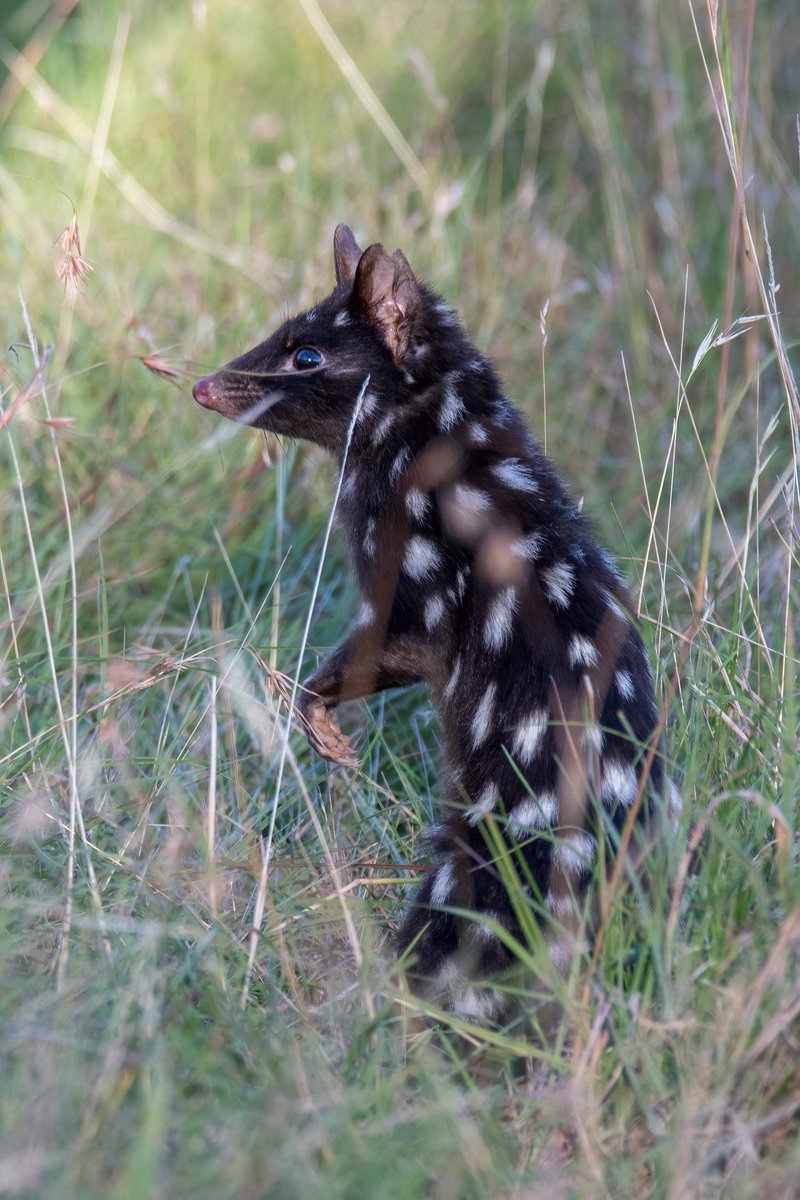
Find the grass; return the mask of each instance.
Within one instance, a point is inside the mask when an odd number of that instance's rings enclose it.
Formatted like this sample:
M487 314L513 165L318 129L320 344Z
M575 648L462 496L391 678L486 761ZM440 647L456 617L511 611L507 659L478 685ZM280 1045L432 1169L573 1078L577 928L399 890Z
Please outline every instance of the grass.
M798 404L792 369L800 280L795 69L798 31L785 5L707 7L639 2L368 7L303 0L292 6L23 3L6 12L0 32L0 327L7 351L0 366L0 888L0 1195L43 1197L613 1197L795 1197L800 1169L797 606ZM672 754L685 798L685 844L663 850L648 898L626 879L606 897L601 939L557 991L556 1015L545 1040L448 1021L416 1030L396 1007L390 932L426 859L424 832L437 807L437 730L426 694L416 690L351 707L342 722L359 737L362 771L330 773L293 731L277 788L287 705L319 568L305 669L342 635L356 602L337 535L320 559L336 479L311 447L265 445L255 434L218 425L189 400L190 382L331 286L331 229L344 218L362 235L403 246L416 268L456 303L634 583L661 682ZM273 854L264 873L263 835L274 819ZM75 214L81 241L56 242ZM252 936L258 894L264 922Z

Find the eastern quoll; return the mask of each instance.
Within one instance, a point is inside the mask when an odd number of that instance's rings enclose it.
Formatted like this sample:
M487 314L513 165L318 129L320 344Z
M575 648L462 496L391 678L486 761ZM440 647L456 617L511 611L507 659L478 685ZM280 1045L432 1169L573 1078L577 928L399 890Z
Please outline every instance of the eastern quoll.
M519 889L537 918L557 967L566 963L571 915L600 854L612 857L632 807L639 827L658 831L662 811L676 812L679 796L667 779L657 745L659 721L647 651L631 620L631 604L617 570L519 414L504 395L491 363L473 347L452 309L415 277L404 255L375 243L362 252L348 226L338 225L334 238L335 289L316 306L284 323L269 339L196 384L192 394L201 405L233 420L318 444L338 458L343 475L339 508L363 602L354 629L305 683L298 706L309 742L323 756L346 767L357 763L334 715L338 703L424 680L432 692L443 733L444 816L433 837L436 859L402 925L398 941L415 988L466 1016L492 1020L505 1009L499 988L485 985L514 962L498 928L519 939ZM507 888L509 862L520 881L513 900Z

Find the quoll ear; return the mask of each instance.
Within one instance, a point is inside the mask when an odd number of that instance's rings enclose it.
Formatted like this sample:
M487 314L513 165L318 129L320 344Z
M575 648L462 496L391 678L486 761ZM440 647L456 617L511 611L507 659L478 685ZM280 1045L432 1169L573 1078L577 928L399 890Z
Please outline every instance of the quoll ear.
M359 261L362 256L362 252L350 228L345 224L338 224L335 230L333 246L334 250L334 263L337 286L346 283L353 281Z
M373 244L362 255L356 270L351 303L358 307L373 324L398 363L402 361L409 349L416 316L420 306L421 296L418 283L405 257L400 250L395 250L391 256L387 255L382 244Z

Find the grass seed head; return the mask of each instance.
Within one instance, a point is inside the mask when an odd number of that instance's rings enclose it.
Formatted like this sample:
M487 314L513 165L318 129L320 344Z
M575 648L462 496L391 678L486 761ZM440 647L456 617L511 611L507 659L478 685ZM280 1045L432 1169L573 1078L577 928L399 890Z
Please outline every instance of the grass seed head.
M84 280L93 269L89 262L82 256L79 230L76 214L73 214L71 221L57 239L57 244L65 251L65 257L59 272L59 279L64 284L65 298L73 305L77 298L80 283Z
M180 371L172 365L158 353L153 353L145 356L140 356L139 359L146 368L152 373L170 379L180 379L182 376Z
M65 297L71 305L77 298L80 284L93 269L89 263L78 254L67 252L59 273L59 278L64 285Z

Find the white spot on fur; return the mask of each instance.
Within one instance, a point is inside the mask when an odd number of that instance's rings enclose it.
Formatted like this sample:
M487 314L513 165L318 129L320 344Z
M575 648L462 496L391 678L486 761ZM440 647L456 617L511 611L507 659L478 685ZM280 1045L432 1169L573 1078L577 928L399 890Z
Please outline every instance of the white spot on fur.
M515 730L512 742L512 746L515 757L520 764L526 766L531 763L545 736L548 726L548 715L546 710L540 709L532 712L520 721Z
M437 974L436 981L439 988L445 991L454 992L456 988L464 984L464 976L459 968L455 959L451 957L442 966Z
M509 828L514 836L520 838L529 835L532 831L552 828L557 820L558 812L558 802L556 796L548 792L543 792L536 796L527 796L517 804L509 816Z
M369 601L364 601L361 606L357 621L357 626L362 627L370 625L374 619L375 613L373 606Z
M491 649L497 650L507 643L512 633L514 615L518 606L516 591L513 587L507 587L494 595L489 604L484 625L484 637L487 644Z
M616 581L621 582L621 575L614 559L612 555L602 547L600 547L600 556L606 568L611 574Z
M441 621L444 617L446 611L444 601L440 595L434 594L426 600L423 613L423 618L425 626L428 631L432 631Z
M509 458L492 466L491 470L495 477L509 487L518 490L535 493L539 491L539 485L527 466L515 458Z
M615 684L620 695L624 700L629 701L633 700L635 692L633 680L629 672L622 670L618 670L615 675Z
M471 740L473 748L477 748L486 740L491 726L494 710L496 691L496 683L491 683L485 691L474 713L471 729Z
M487 942L498 939L498 936L494 929L490 927L487 921L491 921L499 925L503 924L500 914L493 911L477 913L478 919L473 923L472 928L476 936L482 941Z
M306 322L313 322L316 317L317 313L315 308L311 308L305 315Z
M554 846L554 857L561 867L567 872L578 875L589 870L594 861L595 841L588 833L575 831L567 834L559 838Z
M430 501L428 496L419 489L415 488L410 488L406 495L405 502L408 513L417 520L423 520L430 506Z
M621 620L627 624L629 620L628 616L620 605L610 592L606 596L606 602L609 609Z
M341 328L350 324L350 317L346 311L342 310L335 316L333 323L335 327Z
M602 773L601 796L602 803L609 807L617 802L628 808L637 794L638 782L636 772L631 765L608 758L603 762Z
M447 684L443 691L443 697L449 700L453 693L457 685L461 671L462 663L461 657L457 656L454 663L453 669Z
M470 438L473 444L478 445L484 445L488 442L489 438L488 432L479 422L475 421L470 424L469 431Z
M367 522L364 538L363 548L366 556L371 557L374 555L376 548L375 534L376 530L376 518L370 517Z
M448 533L456 539L470 545L476 545L487 526L486 511L492 507L491 498L486 492L463 483L459 483L444 490L441 495L442 514Z
M546 594L552 603L559 608L566 608L571 600L574 584L574 570L572 566L563 562L542 570L541 574Z
M389 470L389 477L391 482L396 482L402 473L411 456L411 450L407 447L403 447L398 453L393 461Z
M562 941L558 940L548 944L548 954L556 969L562 975L566 973L571 961L571 953L568 947Z
M454 868L451 861L446 861L439 866L436 871L430 898L433 905L443 905L448 903L454 884Z
M541 530L535 530L511 542L510 549L515 556L529 561L535 561L540 553L543 540L543 534Z
M500 993L495 989L483 989L479 990L473 987L464 989L454 1000L453 1007L454 1014L464 1019L480 1022L494 1019L502 1009L502 1001Z
M477 800L468 810L468 821L470 825L474 825L479 821L495 810L500 798L499 790L495 782L489 782L482 790Z
M570 664L576 667L581 666L592 667L596 665L598 660L597 648L591 640L579 634L574 634L570 640L567 653Z
M595 722L587 722L581 735L581 743L584 748L591 747L598 755L602 753L604 742L604 734L599 725Z
M492 507L491 497L485 491L460 482L454 486L452 493L453 500L466 516L476 516Z
M374 412L378 405L378 398L372 393L369 392L364 395L358 415L357 420L357 424L366 418L370 417Z
M355 473L352 472L345 475L340 490L340 499L348 499L352 494L355 488L356 480Z
M448 325L453 325L457 324L457 318L452 309L446 302L442 301L435 304L434 309L443 324Z
M545 906L555 917L565 918L573 915L575 908L572 896L568 893L562 894L558 894L548 891L545 897Z
M456 423L461 419L465 411L463 401L456 391L451 377L445 382L443 399L439 415L439 428L444 432L451 430Z
M467 583L469 572L469 568L460 568L456 574L456 588L459 598L463 598L467 588Z
M441 562L441 554L437 546L430 540L418 535L413 535L407 544L403 561L403 571L417 581L421 581L431 576Z
M376 444L381 442L385 439L396 419L396 413L390 410L377 424L372 434L373 440Z

